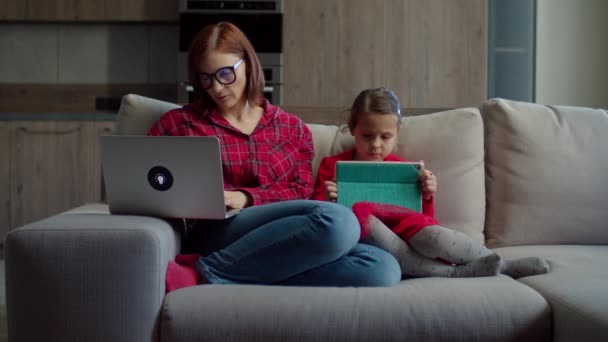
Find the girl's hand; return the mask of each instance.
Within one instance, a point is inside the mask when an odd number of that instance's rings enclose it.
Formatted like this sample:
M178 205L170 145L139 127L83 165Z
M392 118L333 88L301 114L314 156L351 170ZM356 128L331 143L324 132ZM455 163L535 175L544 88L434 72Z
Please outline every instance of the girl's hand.
M423 161L421 161L422 167L420 171L419 178L421 186L422 194L424 200L428 200L432 198L437 189L437 180L435 175L429 170L425 169Z
M325 181L325 200L328 201L332 202L336 202L337 198L337 185L335 182L331 181Z
M249 205L250 200L248 196L244 192L240 191L224 191L225 205L227 207L235 209L240 209L245 207Z

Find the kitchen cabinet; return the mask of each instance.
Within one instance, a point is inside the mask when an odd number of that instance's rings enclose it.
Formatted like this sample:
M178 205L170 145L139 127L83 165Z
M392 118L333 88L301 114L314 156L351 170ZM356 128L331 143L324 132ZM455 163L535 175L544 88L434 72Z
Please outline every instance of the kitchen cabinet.
M178 18L178 0L131 0L127 1L119 0L3 0L7 4L0 9L0 20L33 21L43 21L60 22L64 21L93 22L123 21L134 22L156 21L177 22Z
M25 5L25 1L21 0L3 0L3 4L0 8L0 20L23 20L25 17L25 11L26 7Z
M114 0L105 0L105 20L124 21L159 21L178 22L178 0L138 0L134 1Z
M156 21L179 22L178 5L178 0L146 0L146 9L145 16L146 20Z
M22 20L36 20L40 21L49 20L65 20L73 18L76 13L75 2L68 0L54 0L50 1L42 0L22 0L25 7Z
M2 191L5 210L0 218L4 223L3 237L11 229L89 202L97 202L102 200L102 184L101 167L98 136L112 132L114 121L50 121L3 121L1 127L5 159L0 170L0 185L9 190Z

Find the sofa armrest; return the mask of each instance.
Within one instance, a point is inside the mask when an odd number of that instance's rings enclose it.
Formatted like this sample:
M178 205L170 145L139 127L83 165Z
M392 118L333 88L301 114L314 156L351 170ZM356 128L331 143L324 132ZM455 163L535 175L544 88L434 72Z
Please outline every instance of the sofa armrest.
M6 267L7 322L9 341L149 341L158 339L157 321L165 291L165 275L167 263L179 251L180 235L169 222L158 218L101 214L64 213L10 231L6 240Z

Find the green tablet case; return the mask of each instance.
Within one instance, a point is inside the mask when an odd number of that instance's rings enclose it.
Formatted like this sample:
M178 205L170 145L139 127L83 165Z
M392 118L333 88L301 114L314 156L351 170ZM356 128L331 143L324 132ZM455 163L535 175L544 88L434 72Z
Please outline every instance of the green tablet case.
M338 203L350 208L355 202L365 201L398 205L422 212L422 196L419 184L420 163L392 162L371 162L349 161L337 161L336 166L336 177L338 189Z

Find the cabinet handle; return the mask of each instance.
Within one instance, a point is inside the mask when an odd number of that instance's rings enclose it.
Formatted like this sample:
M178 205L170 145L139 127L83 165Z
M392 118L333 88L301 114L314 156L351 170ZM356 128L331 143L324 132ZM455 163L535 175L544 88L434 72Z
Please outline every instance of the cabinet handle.
M22 127L18 127L19 130L26 133L33 134L59 134L63 135L68 134L79 132L81 131L82 126L78 126L74 128L70 129L60 130L54 130L46 129L36 130L30 129L26 127L20 126Z

